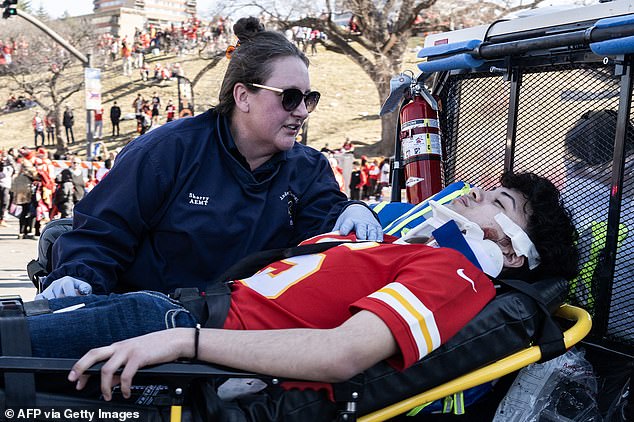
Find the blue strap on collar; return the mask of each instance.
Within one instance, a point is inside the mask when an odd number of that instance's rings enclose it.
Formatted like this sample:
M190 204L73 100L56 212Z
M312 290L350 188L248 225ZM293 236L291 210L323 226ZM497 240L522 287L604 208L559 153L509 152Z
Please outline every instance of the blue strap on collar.
M475 255L468 244L462 233L455 222L456 221L451 220L432 232L432 234L439 246L453 249L461 253L473 264L479 269L483 270Z

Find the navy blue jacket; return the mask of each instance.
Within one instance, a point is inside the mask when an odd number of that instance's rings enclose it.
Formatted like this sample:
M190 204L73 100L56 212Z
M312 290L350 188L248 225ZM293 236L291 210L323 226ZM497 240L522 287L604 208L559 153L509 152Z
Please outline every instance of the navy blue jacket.
M122 151L108 175L74 208L73 230L59 237L53 248L53 270L47 280L54 280L67 275L89 282L96 293L145 289L169 292L178 287L203 287L238 260L255 251L296 245L301 240L332 229L338 215L350 203L340 191L327 159L314 149L298 144L286 152L280 152L253 172L248 169L243 157L229 151L235 146L229 130L229 121L212 110L198 116L169 123L133 141Z

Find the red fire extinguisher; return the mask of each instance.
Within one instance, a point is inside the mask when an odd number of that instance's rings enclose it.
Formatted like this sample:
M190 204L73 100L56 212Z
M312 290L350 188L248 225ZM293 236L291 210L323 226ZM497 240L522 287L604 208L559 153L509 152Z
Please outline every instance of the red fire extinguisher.
M438 114L438 104L431 94L418 85L412 93L412 101L402 108L400 114L401 125L400 138L404 168L407 199L409 203L418 204L442 189L441 165L442 151L440 128Z

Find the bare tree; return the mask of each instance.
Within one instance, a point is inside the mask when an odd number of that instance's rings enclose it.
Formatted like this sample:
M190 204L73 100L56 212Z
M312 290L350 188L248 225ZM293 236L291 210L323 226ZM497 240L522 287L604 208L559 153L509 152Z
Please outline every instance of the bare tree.
M83 85L83 69L75 58L38 29L27 24L20 19L12 19L2 25L5 42L11 43L15 48L12 55L12 63L0 67L0 75L5 75L10 78L13 91L18 94L24 94L38 104L46 114L53 113L56 123L57 153L66 153L66 140L61 136L62 108L71 96L81 90ZM52 21L48 24L72 45L81 50L88 51L94 43L90 22L83 19L72 18L64 21Z
M542 0L523 2L519 0L482 1L476 0L448 0L441 3L436 0L334 0L326 1L322 10L315 10L315 3L304 0L280 2L264 0L252 0L240 3L240 7L257 7L266 18L281 29L304 26L318 29L327 35L326 48L345 55L358 65L373 80L380 103L390 95L390 78L404 70L402 61L408 47L408 42L415 32L435 32L492 21L509 12L536 7ZM392 155L396 112L382 117L381 141L377 146L376 154ZM351 26L346 21L342 26L337 16L349 16Z

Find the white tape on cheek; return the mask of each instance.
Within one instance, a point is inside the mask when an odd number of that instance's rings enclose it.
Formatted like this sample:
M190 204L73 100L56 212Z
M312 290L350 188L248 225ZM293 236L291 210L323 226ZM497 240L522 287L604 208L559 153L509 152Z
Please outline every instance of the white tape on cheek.
M540 262L540 256L535 246L523 229L515 223L507 216L503 213L499 213L494 218L496 222L500 225L503 231L511 240L512 246L515 252L519 256L523 256L527 258L529 266L531 270L537 267Z

